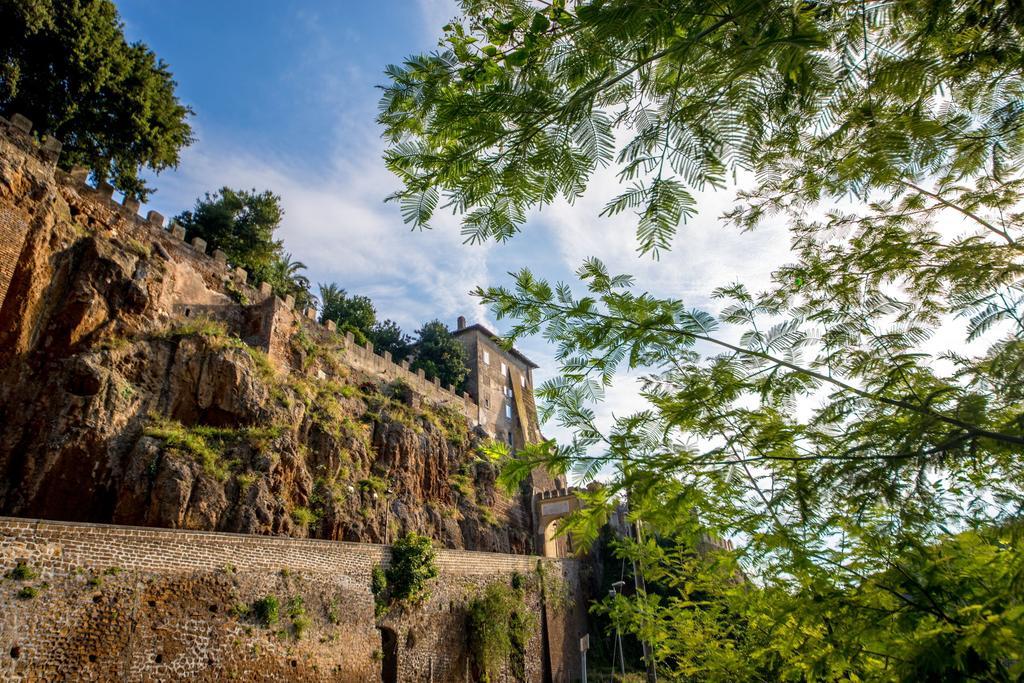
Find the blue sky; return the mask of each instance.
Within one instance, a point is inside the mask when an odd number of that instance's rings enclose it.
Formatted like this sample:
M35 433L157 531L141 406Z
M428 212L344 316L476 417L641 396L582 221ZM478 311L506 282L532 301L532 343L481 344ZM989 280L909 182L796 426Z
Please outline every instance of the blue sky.
M755 289L786 256L788 238L776 228L742 236L717 219L731 203L731 193L701 196L702 213L683 228L674 249L658 262L636 256L633 217L598 218L601 205L618 187L612 174L597 174L588 193L573 206L558 203L531 217L522 235L504 245L462 245L457 217L441 216L432 231L412 232L403 224L397 206L382 201L398 185L380 160L383 146L374 118L385 65L436 46L441 26L456 13L452 0L299 1L245 0L198 1L116 0L130 40L142 40L171 66L181 99L195 110L196 143L184 152L180 166L151 180L157 191L149 206L169 216L191 207L198 196L223 186L272 190L282 196L286 214L280 234L292 255L307 264L313 282L331 282L374 299L380 316L394 319L410 332L436 316L452 325L458 315L499 328L468 292L475 287L508 282L506 273L528 265L544 278L568 280L585 257L598 256L614 271L634 273L641 288L714 311L716 305L707 295L716 287L741 279ZM600 410L603 421L640 407L633 377L622 377ZM523 351L541 365L537 380L548 378L554 369L552 349L536 338L520 344ZM568 436L550 424L544 431L561 439Z

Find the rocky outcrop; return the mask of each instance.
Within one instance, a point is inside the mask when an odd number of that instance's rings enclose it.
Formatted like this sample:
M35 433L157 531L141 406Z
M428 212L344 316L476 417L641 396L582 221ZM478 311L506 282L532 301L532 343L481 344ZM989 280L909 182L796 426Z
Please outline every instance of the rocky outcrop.
M476 456L478 441L462 413L414 395L399 383L385 384L345 364L344 351L298 317L284 333L276 330L274 364L258 346L246 343L264 324L265 309L252 304L182 241L143 230L109 202L100 201L55 178L53 170L0 139L0 208L20 218L27 231L0 313L0 514L56 519L380 542L410 530L428 534L448 547L513 552L532 551L528 506L495 490L493 466Z

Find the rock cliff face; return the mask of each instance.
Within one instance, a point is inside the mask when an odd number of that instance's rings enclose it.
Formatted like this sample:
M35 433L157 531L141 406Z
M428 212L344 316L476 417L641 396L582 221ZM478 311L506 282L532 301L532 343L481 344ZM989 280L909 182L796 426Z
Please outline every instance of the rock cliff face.
M280 301L248 305L256 293L232 283L178 239L140 226L116 206L56 177L50 167L0 137L0 217L22 227L24 239L0 313L0 514L57 519L379 542L408 530L429 534L447 547L510 552L532 552L527 502L495 491L493 466L475 456L479 438L460 411L421 398L400 382L385 383L346 364L344 347L296 315L273 318L285 322L266 334L268 316L279 315Z

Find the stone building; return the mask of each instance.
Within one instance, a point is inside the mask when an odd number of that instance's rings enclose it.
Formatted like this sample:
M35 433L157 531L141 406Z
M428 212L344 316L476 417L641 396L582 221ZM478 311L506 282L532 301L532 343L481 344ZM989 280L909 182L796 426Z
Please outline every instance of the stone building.
M532 371L539 367L515 348L507 349L496 343L497 335L481 324L467 325L465 317L459 316L453 335L466 349L470 371L466 381L466 391L479 408L479 426L493 438L505 442L514 450L542 440L534 397ZM538 550L548 557L570 557L573 553L571 539L555 534L557 522L579 507L572 490L568 488L564 477L553 478L543 469L535 469L530 476L533 522Z
M470 372L466 381L466 391L480 408L480 425L492 438L506 442L513 450L529 443L535 443L541 440L533 393L532 370L539 367L516 349L504 349L496 341L497 335L481 324L466 325L466 319L460 315L453 336L462 343L467 353Z

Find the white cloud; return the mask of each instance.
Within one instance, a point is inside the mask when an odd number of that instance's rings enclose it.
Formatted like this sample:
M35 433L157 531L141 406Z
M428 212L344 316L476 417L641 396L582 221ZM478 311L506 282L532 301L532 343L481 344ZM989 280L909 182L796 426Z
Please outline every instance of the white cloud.
M417 7L422 17L423 28L428 39L433 43L440 39L442 27L455 17L459 16L458 4L453 0L416 0Z
M264 150L227 148L204 142L186 151L179 172L159 177L155 206L169 216L192 204L198 195L222 187L270 189L281 196L285 215L279 235L293 257L307 264L313 282L335 282L352 292L373 296L381 317L393 318L409 331L437 315L451 325L458 314L479 317L482 311L468 292L477 285L487 283L486 256L489 247L463 247L456 223L450 216L440 216L433 231L411 232L402 221L397 205L384 203L383 198L397 187L397 182L384 168L375 136L368 129L363 139L373 142L335 155L331 167L316 170Z

